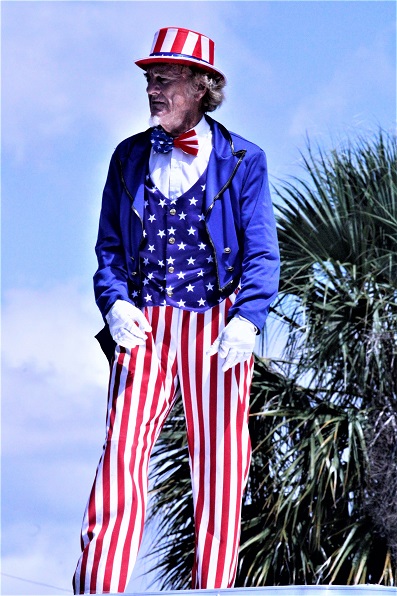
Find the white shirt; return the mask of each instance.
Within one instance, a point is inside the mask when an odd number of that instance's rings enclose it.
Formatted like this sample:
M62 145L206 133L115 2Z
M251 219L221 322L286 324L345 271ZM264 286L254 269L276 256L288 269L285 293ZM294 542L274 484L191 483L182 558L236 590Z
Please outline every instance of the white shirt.
M153 183L160 191L163 195L172 200L180 196L192 187L204 172L207 167L212 148L212 134L210 126L204 116L194 128L197 134L199 146L197 156L187 154L178 148L174 148L169 152L164 154L158 153L151 149L149 164L149 172Z

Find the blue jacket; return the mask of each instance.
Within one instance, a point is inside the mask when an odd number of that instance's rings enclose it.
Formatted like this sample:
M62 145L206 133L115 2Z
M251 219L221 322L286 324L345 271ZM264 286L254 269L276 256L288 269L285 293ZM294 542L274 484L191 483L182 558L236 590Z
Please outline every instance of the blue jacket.
M259 330L263 327L270 304L277 294L279 275L279 255L275 221L269 191L265 153L258 147L237 135L229 132L221 124L206 116L212 129L213 145L207 172L205 203L204 209L206 226L214 252L218 287L226 298L241 284L241 288L229 313L229 318L239 314L254 323ZM103 195L96 252L98 260L98 268L94 276L94 287L97 304L104 318L117 298L134 303L131 297L133 290L140 286L139 250L143 237L144 189L150 151L150 129L121 141L112 157Z

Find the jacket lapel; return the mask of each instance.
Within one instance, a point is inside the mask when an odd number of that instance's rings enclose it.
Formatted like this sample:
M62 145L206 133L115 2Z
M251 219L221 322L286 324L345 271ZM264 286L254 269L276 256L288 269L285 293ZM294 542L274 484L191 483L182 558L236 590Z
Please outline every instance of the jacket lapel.
M151 147L149 129L142 134L130 149L128 156L121 165L122 174L124 179L124 183L127 193L140 217L143 221L144 206L145 178L147 173L149 156Z
M207 173L205 200L205 211L211 206L214 200L221 196L220 193L227 189L228 183L239 160L239 155L236 156L233 152L232 142L229 133L214 120L206 115L206 117L212 129L213 139L213 149L210 156Z

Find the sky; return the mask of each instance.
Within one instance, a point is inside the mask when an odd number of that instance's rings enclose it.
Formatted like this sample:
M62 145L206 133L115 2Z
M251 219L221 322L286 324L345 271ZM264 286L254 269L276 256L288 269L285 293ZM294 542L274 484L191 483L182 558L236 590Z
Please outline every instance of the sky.
M80 524L104 440L108 367L94 336L103 323L93 299L92 276L96 268L94 251L102 191L112 151L121 140L148 127L148 106L143 75L133 61L149 54L155 30L165 26L180 26L202 32L215 41L215 64L227 75L226 102L212 116L229 128L261 146L266 152L272 187L300 172L300 150L305 150L306 138L326 149L339 146L349 137L372 134L380 127L394 132L396 113L396 4L391 1L203 1L197 2L145 1L2 1L1 8L2 64L2 466L2 594L71 594L71 579L79 554ZM141 556L127 590L139 592L148 588L148 562ZM277 355L277 344L270 339L266 355ZM149 550L153 532L145 536L144 550Z

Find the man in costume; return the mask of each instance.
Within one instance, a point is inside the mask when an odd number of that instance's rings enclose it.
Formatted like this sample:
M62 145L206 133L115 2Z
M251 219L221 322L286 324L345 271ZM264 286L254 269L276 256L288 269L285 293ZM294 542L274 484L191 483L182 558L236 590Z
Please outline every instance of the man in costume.
M172 27L156 32L150 56L135 63L145 71L152 127L121 142L114 152L104 190L97 245L98 268L94 278L96 300L115 346L111 361L106 440L83 521L81 541L83 550L74 575L74 593L123 592L131 575L142 536L146 504L148 463L152 448L176 399L181 398L184 403L194 505L195 533L195 557L192 575L192 588L232 588L237 570L242 495L248 476L250 453L248 410L255 338L264 324L270 304L278 291L279 257L274 217L269 192L265 154L260 148L228 130L207 115L222 103L225 77L214 65L214 43L208 37L190 30Z

